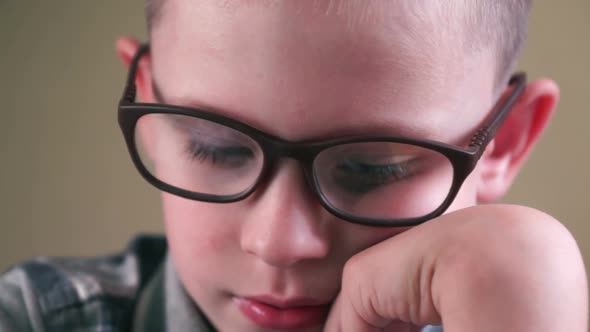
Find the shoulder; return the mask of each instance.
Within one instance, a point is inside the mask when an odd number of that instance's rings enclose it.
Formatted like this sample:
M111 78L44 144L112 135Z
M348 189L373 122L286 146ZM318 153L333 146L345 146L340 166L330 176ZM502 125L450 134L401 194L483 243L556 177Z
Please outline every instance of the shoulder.
M133 240L123 252L113 255L89 258L37 258L12 267L0 277L0 331L88 331L97 330L122 331L128 328L138 293L164 260L167 249L165 238L161 236L139 236Z

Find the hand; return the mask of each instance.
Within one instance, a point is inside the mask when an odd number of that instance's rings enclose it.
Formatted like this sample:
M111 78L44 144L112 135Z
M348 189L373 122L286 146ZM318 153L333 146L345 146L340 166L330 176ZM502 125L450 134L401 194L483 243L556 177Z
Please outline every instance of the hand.
M470 208L447 214L380 243L352 257L344 267L342 288L325 325L325 332L360 332L377 331L398 332L420 331L419 326L442 324L447 332L498 331L587 331L588 294L584 267L577 245L567 230L552 218L540 212L524 207L501 205L488 205Z

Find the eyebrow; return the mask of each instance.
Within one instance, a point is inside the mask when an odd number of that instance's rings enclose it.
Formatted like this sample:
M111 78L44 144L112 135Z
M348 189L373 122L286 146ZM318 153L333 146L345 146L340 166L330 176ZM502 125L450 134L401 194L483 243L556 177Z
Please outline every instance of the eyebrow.
M236 112L231 112L225 109L213 106L209 104L203 102L199 102L193 99L188 100L185 102L179 104L171 103L167 101L162 92L156 80L152 78L152 90L155 100L159 103L171 105L175 105L203 110L204 110L222 115L232 119L236 118ZM238 121L248 124L248 122L238 117Z
M406 125L401 125L392 121L379 121L378 124L368 123L359 123L354 127L351 126L342 128L331 128L324 132L302 140L297 140L302 142L307 141L329 140L330 139L349 136L395 136L407 138L424 139L440 142L445 142L435 135L434 136L432 128L422 128L418 126ZM276 133L264 128L263 124L257 125L238 116L236 112L232 112L226 109L215 107L205 103L193 100L185 102L183 106L205 110L237 120L257 129L281 139L289 141ZM152 77L152 90L155 100L159 103L168 104L156 80ZM457 144L457 142L451 142L448 144Z

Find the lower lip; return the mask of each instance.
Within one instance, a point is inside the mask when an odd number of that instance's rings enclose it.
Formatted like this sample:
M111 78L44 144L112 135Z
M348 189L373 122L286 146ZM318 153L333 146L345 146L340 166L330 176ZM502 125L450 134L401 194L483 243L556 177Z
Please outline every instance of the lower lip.
M286 308L284 309L272 306L255 300L242 298L235 298L237 304L241 312L252 321L260 327L271 329L285 330L302 329L312 327L323 323L327 316L329 305L306 306Z

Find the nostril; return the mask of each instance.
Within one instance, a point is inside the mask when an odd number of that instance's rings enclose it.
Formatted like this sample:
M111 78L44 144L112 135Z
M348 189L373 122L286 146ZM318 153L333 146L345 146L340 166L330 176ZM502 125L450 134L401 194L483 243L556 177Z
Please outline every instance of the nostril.
M242 228L241 241L241 247L244 252L255 256L270 265L278 267L289 267L301 261L322 259L328 256L330 249L330 242L325 228L316 219L310 219L308 214L303 214L292 208L289 213L284 213L282 218L264 218L247 220Z

